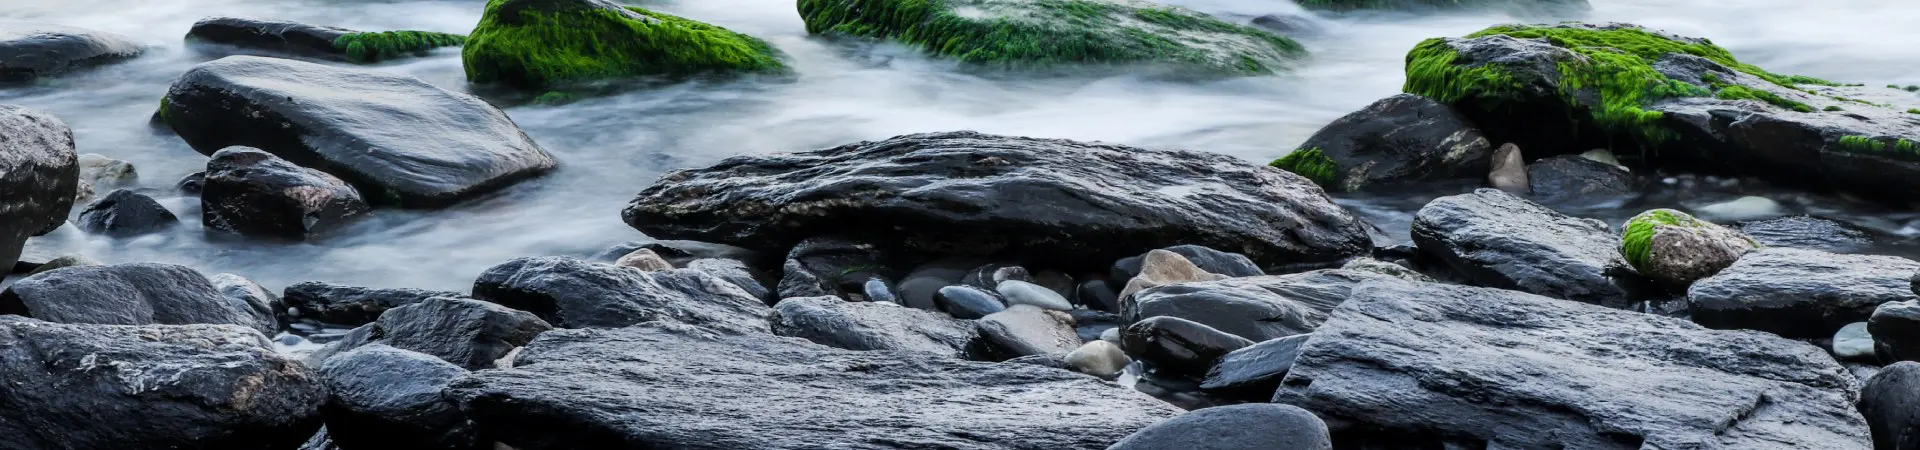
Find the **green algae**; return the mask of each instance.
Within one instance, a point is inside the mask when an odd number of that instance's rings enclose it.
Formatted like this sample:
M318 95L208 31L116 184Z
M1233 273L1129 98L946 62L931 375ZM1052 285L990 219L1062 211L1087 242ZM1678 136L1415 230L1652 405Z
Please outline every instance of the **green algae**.
M1297 4L1306 9L1332 11L1348 11L1382 9L1388 10L1409 9L1468 9L1502 7L1518 8L1522 11L1533 10L1544 10L1540 12L1572 12L1586 9L1586 1L1545 0L1297 0Z
M1828 106L1823 109L1823 111L1831 112L1843 111L1843 108L1836 106Z
M1848 153L1876 155L1894 157L1905 160L1920 160L1920 143L1902 138L1878 138L1867 136L1854 135L1840 137L1836 142L1840 149Z
M1338 190L1339 177L1337 164L1323 153L1320 148L1308 148L1296 150L1270 163L1271 166L1300 175L1329 190Z
M580 7L541 10L533 7L517 8L517 14L507 13L507 4L517 0L491 0L462 52L465 70L470 82L485 84L495 83L530 90L611 79L650 75L680 76L716 72L783 73L788 71L780 53L766 42L716 26L632 6L623 11Z
M351 63L370 63L412 56L425 56L431 49L462 45L466 40L465 36L454 34L417 31L387 31L385 32L361 32L342 35L335 39L332 44L336 50L344 52Z
M1685 213L1670 209L1657 209L1644 212L1628 220L1622 234L1620 250L1631 266L1642 271L1648 270L1652 239L1659 229L1664 226L1695 228L1711 225Z

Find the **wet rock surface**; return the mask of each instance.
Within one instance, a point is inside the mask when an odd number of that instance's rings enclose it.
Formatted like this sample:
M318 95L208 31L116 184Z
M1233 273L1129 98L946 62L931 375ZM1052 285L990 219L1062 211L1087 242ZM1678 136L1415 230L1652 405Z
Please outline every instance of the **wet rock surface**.
M1298 274L1265 276L1176 284L1146 290L1136 295L1133 309L1127 312L1132 321L1164 316L1190 320L1254 342L1259 342L1311 332L1326 320L1329 313L1348 297L1353 287L1368 280L1395 279L1384 275L1335 269L1329 269Z
M203 53L220 51L206 44L216 44L241 49L285 55L345 60L344 50L335 48L334 42L341 37L355 31L336 27L314 25L290 21L241 17L207 17L197 21L187 33L186 40Z
M1900 362L1886 367L1863 383L1858 408L1871 430L1874 449L1879 450L1909 450L1920 449L1920 363L1910 362Z
M1618 238L1605 223L1596 220L1571 217L1495 189L1481 189L1470 194L1442 197L1426 205L1416 214L1411 234L1421 251L1441 261L1476 284L1590 303L1624 304L1628 293L1613 277L1635 275L1618 249Z
M299 240L320 237L369 215L370 207L359 191L338 178L317 170L305 168L261 150L248 147L230 147L214 153L208 164L201 186L202 222L208 229L235 233L246 236Z
M917 352L958 357L965 357L980 335L971 321L957 319L935 312L876 302L849 302L833 297L786 298L775 306L769 319L773 334L803 338L822 345L851 350L881 350Z
M1763 245L1771 247L1794 247L1842 253L1854 252L1874 244L1875 238L1868 230L1845 222L1813 216L1800 215L1744 222L1734 224L1739 230Z
M1202 409L1190 412L1138 431L1107 450L1150 450L1178 448L1196 450L1332 450L1333 446L1325 423L1311 412L1288 405L1260 404L1243 404Z
M553 326L563 328L622 327L653 320L664 320L691 324L729 332L766 332L768 308L763 302L728 282L701 271L685 269L645 272L630 268L560 257L534 257L515 259L489 269L477 278L472 292L475 298L534 313Z
M374 321L388 310L438 297L465 297L458 293L408 288L375 288L351 286L320 282L303 282L290 285L283 290L283 299L287 305L295 309L300 317L338 325L360 325Z
M0 85L26 83L40 78L57 76L76 70L117 62L136 57L144 52L144 47L125 36L112 33L58 25L10 21L0 25Z
M1380 100L1336 120L1317 132L1293 151L1311 153L1279 159L1274 165L1306 176L1332 191L1354 191L1375 187L1458 179L1477 179L1488 174L1492 147L1488 140L1462 116L1446 105L1419 95L1401 94Z
M1909 278L1920 271L1920 262L1889 256L1835 254L1806 249L1772 248L1749 253L1716 276L1698 281L1686 292L1693 321L1711 328L1760 330L1792 338L1828 338L1846 324L1868 320L1878 306L1886 302L1920 300L1910 288Z
M254 306L227 298L211 284L206 276L186 266L152 263L133 263L116 265L67 267L30 276L15 283L0 294L0 314L15 314L53 322L80 324L141 325L230 324L263 331L273 331L272 322L256 316Z
M1045 310L1028 305L1015 305L1003 311L987 315L976 322L980 335L992 352L1000 359L1037 355L1062 356L1080 347L1083 343L1075 330L1072 317L1062 312Z
M477 432L456 405L440 395L447 384L466 375L467 370L431 356L376 344L352 350L328 359L315 370L331 394L322 412L330 439L337 445L347 448L401 448L458 450L477 449Z
M0 105L0 169L0 192L8 193L0 198L0 267L11 268L22 254L27 238L50 231L66 221L75 201L79 172L72 133L65 123L50 114L12 105Z
M76 225L85 231L119 237L136 236L160 231L179 224L179 218L152 198L142 194L119 188L90 204L79 213Z
M1200 388L1210 392L1244 396L1250 400L1264 401L1278 388L1287 371L1291 368L1311 334L1301 334L1258 343L1232 351L1221 357L1207 373Z
M1619 203L1629 199L1639 194L1639 181L1631 172L1622 167L1572 155L1563 155L1542 159L1527 165L1526 169L1533 200L1550 205L1572 204L1587 205L1611 202Z
M1875 353L1881 361L1890 363L1900 361L1920 361L1920 301L1909 300L1883 303L1875 309L1868 321L1868 331L1874 341Z

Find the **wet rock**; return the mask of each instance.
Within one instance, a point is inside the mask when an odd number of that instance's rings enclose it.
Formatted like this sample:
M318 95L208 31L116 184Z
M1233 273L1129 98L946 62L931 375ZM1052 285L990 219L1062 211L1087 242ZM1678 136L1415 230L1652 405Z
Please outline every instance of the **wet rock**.
M1076 328L1076 332L1083 341L1098 340L1101 335L1110 329L1118 328L1120 324L1120 317L1116 314L1108 312L1083 309L1065 310L1072 318Z
M1352 288L1365 281L1396 279L1385 275L1332 269L1295 274L1227 279L1217 281L1176 284L1147 290L1136 295L1133 308L1125 314L1130 322L1161 316L1174 317L1199 323L1254 342L1259 342L1311 332L1323 323L1331 312L1348 297Z
M1441 2L1417 0L1307 0L1299 3L1302 7L1312 10L1346 11L1363 10L1395 10L1431 14L1441 10L1496 11L1519 17L1549 17L1577 15L1591 9L1587 0L1456 0Z
M1590 303L1611 304L1625 303L1627 292L1611 278L1633 273L1618 249L1618 240L1605 223L1596 220L1571 217L1498 190L1480 189L1473 193L1439 198L1427 204L1416 214L1411 234L1422 252L1442 262L1476 284Z
M1318 20L1311 16L1302 14L1267 14L1251 19L1251 25L1255 27L1285 36L1296 36L1310 34L1316 34L1324 31L1324 27Z
M1623 201L1638 194L1638 179L1625 168L1574 155L1562 155L1539 160L1526 166L1527 176L1533 199L1545 204L1572 204L1589 205Z
M781 261L768 261L765 255L746 249L729 245L695 241L673 240L641 240L626 242L615 246L595 256L592 261L601 262L614 262L619 258L640 249L648 249L677 267L687 267L690 262L700 259L730 259L740 261L749 267L764 268L769 264L777 264Z
M1911 450L1920 449L1920 363L1910 362L1899 362L1886 367L1877 374L1865 381L1861 391L1858 409L1870 428L1873 441L1873 448L1880 450Z
M261 326L257 329L265 335L272 336L280 330L288 308L279 296L253 281L231 273L219 273L207 278L209 282L230 304L242 307L252 317L253 322Z
M357 190L340 179L317 170L305 168L258 149L246 147L229 147L213 154L209 161L200 194L203 212L202 220L207 229L231 232L247 236L302 240L325 235L369 215L369 205Z
M161 325L127 326L60 324L0 315L0 379L6 379L8 388L0 390L0 427L8 448L35 449L179 448L189 442L193 448L294 448L320 427L319 410L328 393L308 367L273 350L266 338L256 331L232 325Z
M1152 450L1177 448L1195 450L1333 450L1332 441L1326 424L1313 413L1294 406L1267 404L1241 404L1195 410L1143 429L1112 446L1107 450Z
M989 263L973 269L961 280L963 284L983 289L992 290L996 289L999 284L1010 280L1028 282L1032 281L1031 273L1025 268L1015 263Z
M664 320L690 324L733 333L766 332L768 308L760 301L731 283L698 270L682 269L652 272L561 257L516 258L489 269L479 276L472 291L475 298L534 313L554 326L564 328L622 327L653 320Z
M1078 304L1076 297L1076 289L1077 285L1073 277L1063 272L1052 270L1043 270L1033 275L1031 282L1054 292L1071 303Z
M820 280L821 286L829 292L844 297L849 293L858 294L863 288L865 281L874 277L896 277L898 273L889 268L893 265L894 255L874 244L848 238L829 236L818 236L805 239L796 245L787 253L788 260L796 263L811 276Z
M615 2L596 0L508 0L489 3L461 53L469 83L502 86L536 93L573 87L616 84L639 77L682 78L696 75L761 73L776 75L788 72L781 53L766 42L716 26L639 7L627 7ZM569 55L560 59L551 55Z
M0 172L0 191L7 194L0 197L0 267L12 268L22 254L27 238L49 232L64 223L73 206L78 186L77 158L71 131L63 122L49 114L11 105L0 105L0 166L7 169ZM4 49L8 31L0 30L0 49ZM15 64L9 60L0 65Z
M408 288L372 288L341 285L322 282L302 282L287 286L283 291L283 300L296 311L299 317L339 325L355 326L373 322L385 311L402 306L421 302L434 297L465 297L458 293Z
M371 342L432 356L468 370L495 368L495 361L509 354L514 348L526 345L538 335L552 329L551 325L531 313L477 300L443 297L436 297L395 308L381 314L373 326Z
M1266 401L1278 387L1307 341L1311 338L1312 334L1302 334L1264 341L1232 351L1223 356L1208 370L1200 388L1210 393L1242 397L1252 401Z
M131 185L137 182L138 176L135 167L128 162L110 158L103 155L89 153L79 155L78 160L80 185L77 192L76 203L86 203L95 199L95 194L98 190Z
M1512 143L1506 143L1496 149L1492 155L1492 161L1487 180L1489 185L1496 189L1515 195L1527 195L1531 193L1531 181L1520 148Z
M338 446L334 444L327 430L324 426L316 433L304 443L299 446L297 450L339 450Z
M1488 173L1492 145L1465 118L1446 105L1418 95L1400 94L1377 101L1360 110L1341 117L1318 131L1289 155L1273 162L1274 166L1303 175L1331 191L1358 191L1368 188L1455 179L1476 179Z
M1691 315L1695 322L1710 328L1760 330L1791 338L1827 338L1849 323L1866 321L1881 303L1920 299L1909 288L1909 278L1920 271L1920 263L1900 257L1835 254L1805 249L1773 248L1751 252L1717 275L1694 283L1687 293Z
M805 267L801 262L794 260L789 260L782 266L782 277L776 286L778 298L793 298L827 296L841 298L841 294L829 282Z
M61 268L83 266L99 266L105 264L84 255L73 254L71 255L65 255L46 260L27 272L28 276L46 272Z
M648 235L720 241L761 249L783 248L824 229L900 244L901 249L946 254L990 255L1048 267L1079 268L1091 261L1109 261L1170 245L1195 244L1242 253L1261 265L1330 263L1365 253L1370 240L1359 222L1304 179L1216 154L1151 150L1100 144L953 132L911 135L804 153L734 157L710 168L672 172L641 193L622 213L627 222ZM889 217L891 221L853 220L849 217Z
M1272 401L1302 407L1336 424L1335 441L1358 442L1367 437L1405 436L1404 448L1478 447L1497 448L1676 448L1699 445L1751 449L1869 449L1863 420L1852 409L1855 381L1820 348L1760 333L1706 330L1684 321L1504 290L1380 280L1361 285L1305 345Z
M979 334L974 325L968 321L951 318L940 313L877 302L849 302L833 297L788 298L776 305L770 318L773 334L803 338L819 344L851 350L878 350L905 351L964 357Z
M960 449L1027 448L1098 450L1151 423L1177 414L1177 409L1142 394L1127 392L1094 378L1070 372L1026 365L981 363L919 353L849 351L763 334L723 335L680 324L654 322L621 329L558 330L544 334L522 352L514 369L476 372L446 390L481 428L502 443L524 450L554 450L572 448L746 448L779 449L940 446Z
M732 283L753 297L769 303L778 299L774 295L761 280L762 276L739 260L718 258L694 259L685 263L685 268L704 272Z
M205 180L205 171L195 172L184 177L175 184L176 189L184 194L197 196L203 191Z
M1777 202L1768 198L1753 196L1746 196L1734 200L1705 205L1695 209L1701 215L1722 220L1752 220L1778 216L1782 214L1782 206Z
M1869 334L1868 322L1856 322L1842 327L1832 338L1831 350L1835 358L1844 361L1873 361L1875 354L1875 342L1873 336Z
M1261 269L1244 255L1219 251L1196 245L1181 245L1159 249L1178 254L1203 271L1229 277L1241 277L1265 275ZM1116 261L1110 270L1111 276L1115 278L1115 282L1123 285L1140 274L1147 255L1145 253Z
M1008 305L1017 305L1024 304L1050 310L1065 311L1074 309L1073 305L1058 293L1044 287L1028 282L1012 279L1000 282L996 290Z
M885 279L877 277L873 277L863 284L862 292L868 301L873 302L879 302L899 304L903 304Z
M1868 322L1868 330L1875 343L1875 352L1882 362L1910 361L1920 361L1920 301L1896 301L1884 303L1875 309Z
M11 21L0 25L0 84L28 83L40 78L51 77L86 68L118 62L138 56L144 52L144 47L127 37L117 34L57 25Z
M1072 369L1087 374L1105 378L1111 378L1118 375L1132 361L1117 344L1103 340L1092 340L1064 356L1064 360Z
M987 315L976 322L985 341L997 354L1008 358L1035 355L1065 355L1083 345L1074 328L1072 318L1063 312L1045 310L1028 305L1014 305L1003 311Z
M671 270L675 267L650 249L641 248L619 258L614 264L618 266L630 267L645 271Z
M256 317L250 305L235 302L222 295L203 274L184 266L153 263L134 263L105 266L74 266L33 275L16 282L0 294L0 314L15 314L52 322L78 324L138 325L230 324L269 332L275 328Z
M1198 267L1183 256L1173 252L1164 250L1155 250L1147 253L1142 260L1141 271L1130 279L1117 296L1121 299L1123 312L1130 307L1134 293L1153 287L1180 283L1219 280L1227 277L1208 272Z
M1371 258L1357 258L1348 262L1339 269L1350 271L1371 273L1389 276L1410 281L1430 282L1435 281L1429 276L1402 265Z
M1771 247L1788 247L1803 248L1840 253L1854 252L1874 245L1874 236L1866 229L1847 223L1815 216L1799 215L1736 223L1739 230L1761 244Z
M1615 154L1609 150L1602 148L1597 148L1580 153L1579 157L1611 166L1622 166Z
M1129 355L1148 364L1155 373L1172 376L1197 377L1202 376L1222 357L1231 352L1254 344L1254 342L1189 320L1166 316L1157 316L1143 319L1130 325L1122 334L1123 344Z
M253 146L301 165L325 171L351 184L375 204L411 207L437 207L482 194L554 169L556 161L516 127L501 111L478 98L442 89L413 77L272 58L232 56L198 65L177 79L165 98L161 115L169 126L194 149L207 154L232 146Z
M410 56L424 56L433 48L461 45L465 36L442 33L413 31L363 32L348 29L269 19L226 17L209 17L196 22L186 36L187 42L203 53L224 54L230 48L279 56L293 56L359 63L367 63ZM217 44L228 48L220 48L205 44Z
M1006 306L995 294L978 288L957 285L942 288L935 294L934 301L936 309L958 319L977 319L1005 310Z
M938 291L945 287L962 284L963 280L971 269L979 266L984 263L978 259L961 257L950 257L936 260L923 264L907 274L898 285L898 292L907 306L922 309L937 310L934 299Z
M178 217L150 197L124 189L118 189L89 205L79 213L76 225L87 232L119 237L133 236L162 231L179 223Z
M1089 309L1108 312L1119 312L1120 304L1117 293L1105 280L1093 279L1080 284L1077 289L1079 298Z
M1743 255L1760 247L1756 242L1738 231L1697 219L1685 213L1668 209L1655 209L1636 215L1625 224L1621 239L1621 252L1640 274L1650 279L1672 286L1686 286L1697 280L1711 276L1731 265Z
M376 344L344 352L326 360L317 371L331 393L323 413L330 439L344 448L395 448L456 450L477 448L477 432L455 404L439 395L449 383L466 375L467 370L428 355Z

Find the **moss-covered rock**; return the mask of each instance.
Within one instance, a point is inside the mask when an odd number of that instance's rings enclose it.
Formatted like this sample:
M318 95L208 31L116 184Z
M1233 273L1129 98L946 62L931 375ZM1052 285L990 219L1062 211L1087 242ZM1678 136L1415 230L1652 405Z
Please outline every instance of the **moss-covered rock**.
M1093 64L1162 65L1183 71L1212 74L1267 74L1282 70L1289 62L1306 54L1302 47L1290 39L1253 28L1229 23L1194 11L1133 0L799 0L799 9L810 33L824 35L847 35L889 39L916 47L928 53L978 66L1031 69Z
M1291 153L1275 161L1271 165L1306 177L1330 191L1356 191L1373 187L1454 179L1476 179L1488 176L1491 150L1489 142L1461 116L1445 105L1417 95L1401 94L1377 101L1322 128Z
M332 44L337 51L343 52L349 61L359 63L367 63L413 56L424 56L432 49L462 45L467 37L454 34L418 31L388 31L386 32L356 32L343 35L335 39Z
M1523 14L1542 15L1569 15L1589 10L1590 6L1587 0L1298 0L1297 3L1304 8L1319 10L1339 11L1370 10L1494 9Z
M1669 209L1656 209L1641 213L1629 220L1623 228L1620 247L1622 254L1639 273L1653 280L1676 287L1684 287L1697 280L1712 276L1732 264L1747 252L1762 247L1757 242L1738 231L1694 218L1686 213Z
M426 56L431 49L458 46L464 42L465 36L453 34L412 30L369 32L280 20L217 16L203 19L195 23L186 36L187 42L200 52L215 55L233 54L232 48L244 48L253 53L262 51L278 55L306 57L364 64L407 57Z
M637 76L656 75L680 76L707 73L786 72L781 53L762 40L708 24L637 7L623 7L604 0L491 0L464 48L463 61L468 79L475 84L497 84L533 91L554 87Z

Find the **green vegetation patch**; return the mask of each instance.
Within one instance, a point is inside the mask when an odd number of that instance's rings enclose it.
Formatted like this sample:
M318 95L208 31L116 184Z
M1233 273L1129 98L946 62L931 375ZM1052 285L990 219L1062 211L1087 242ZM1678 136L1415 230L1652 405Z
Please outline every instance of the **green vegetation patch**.
M351 63L369 63L411 56L425 56L431 49L462 45L466 40L465 36L444 33L415 31L387 31L385 32L361 32L342 35L334 40L332 44L336 50L343 51Z
M810 34L845 35L894 40L932 54L975 65L1002 68L1047 68L1077 64L1162 64L1193 71L1242 75L1268 74L1284 70L1289 62L1305 55L1305 49L1292 40L1257 29L1234 24L1189 10L1129 0L799 0L799 10Z
M496 83L527 90L540 90L550 87L645 75L687 75L716 72L783 73L788 70L779 52L764 41L715 26L637 7L622 9L595 8L593 3L570 0L491 0L463 50L463 61L469 81L484 84Z
M1582 0L1297 0L1297 4L1306 9L1334 11L1411 9L1464 9L1498 7L1518 7L1522 10L1539 9L1545 12L1574 12L1588 8L1586 1Z
M1337 164L1323 153L1320 148L1308 148L1296 150L1270 163L1271 166L1300 175L1329 190L1338 190L1339 174Z
M1844 136L1838 139L1837 143L1841 149L1849 153L1864 154L1874 154L1884 156L1896 157L1906 160L1920 160L1920 143L1905 138L1878 138L1867 136L1853 135L1855 136Z

